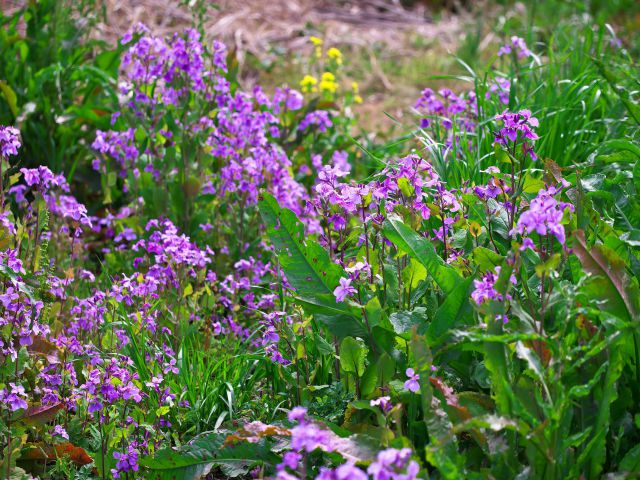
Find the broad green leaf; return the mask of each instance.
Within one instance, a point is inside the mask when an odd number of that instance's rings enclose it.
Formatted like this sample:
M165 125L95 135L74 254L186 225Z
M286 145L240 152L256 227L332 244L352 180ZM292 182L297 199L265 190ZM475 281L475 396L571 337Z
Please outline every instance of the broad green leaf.
M640 247L640 229L634 229L620 235L620 240L633 247Z
M402 311L394 312L389 316L389 320L393 327L396 334L401 336L410 333L413 329L415 327L419 333L423 333L428 323L428 318L425 307L417 307L410 311Z
M555 271L560 264L562 258L560 252L552 255L543 263L536 265L535 268L536 275L539 277L546 275L548 276L551 272Z
M640 444L636 445L627 452L623 458L620 463L619 470L623 472L640 472Z
M14 118L18 116L17 96L13 89L4 81L0 81L0 91L3 95L9 107Z
M155 456L140 459L140 465L146 468L149 473L147 477L153 480L195 480L206 476L214 466L224 467L228 476L236 476L247 473L251 466L262 463L277 463L277 456L270 452L265 439L255 443L242 442L229 446L225 446L224 442L227 435L223 433L210 433L198 438L186 445L176 448L166 448L157 452Z
M545 183L543 180L535 178L528 174L525 174L524 181L522 189L523 193L533 194L537 194L541 189L545 188Z
M339 278L347 276L343 269L332 261L325 249L305 234L304 227L292 211L280 207L276 199L268 194L264 194L259 202L259 210L266 225L269 238L274 245L280 265L290 283L295 289L295 299L310 313L322 313L324 322L333 333L342 337L346 334L359 335L363 330L359 310L351 307L345 302L337 302L333 293L339 282ZM350 317L348 328L337 328L345 317Z
M544 388L547 398L552 398L548 387L546 383L543 367L539 357L535 352L520 341L516 343L516 352L518 357L526 361L530 370L534 372L535 376L540 382Z
M489 270L493 270L497 266L501 265L504 259L504 257L489 249L484 247L476 247L472 253L473 259L475 263L478 267L481 273L484 273Z
M371 363L366 369L362 377L361 387L361 392L362 396L367 397L372 394L375 388L378 383L377 367L375 363Z
M384 223L383 231L386 237L400 250L408 254L420 262L445 294L449 294L453 292L462 278L454 268L448 265L436 252L434 247L431 242L407 226L396 216L390 216Z
M333 295L333 291L338 286L340 277L346 277L344 270L338 265L332 262L326 250L306 235L303 225L292 211L279 206L277 200L269 194L264 194L259 203L260 214L268 228L269 238L276 248L280 265L283 269L289 282L296 290L296 294L303 297L307 295L312 296L326 294Z
M367 347L363 343L358 341L352 337L345 337L342 341L340 347L340 364L342 369L346 372L355 374L357 377L361 377L364 373L365 369L365 361L368 351Z
M427 272L424 266L415 259L411 257L411 260L407 266L402 272L402 278L405 286L410 287L412 290L416 288L421 281L425 280L427 276Z
M607 456L607 434L611 427L610 422L612 404L618 399L617 388L617 382L622 372L624 365L619 348L613 347L609 354L609 360L608 367L604 382L601 386L600 397L598 403L598 410L596 422L592 431L596 433L587 445L579 457L574 468L574 472L580 472L585 464L587 467L587 478L594 480L600 478L602 473Z
M586 271L594 276L589 282L589 293L596 298L604 301L602 308L618 316L623 319L634 320L638 318L638 302L640 298L640 289L627 275L623 261L614 252L603 245L595 245L591 248L587 245L583 231L578 230L573 233L573 249Z
M465 313L471 313L471 309L469 301L471 288L473 283L473 276L460 280L456 287L451 293L447 295L444 301L437 311L427 330L427 336L431 346L443 340L460 321L465 317ZM471 315L466 315L467 319L471 320Z

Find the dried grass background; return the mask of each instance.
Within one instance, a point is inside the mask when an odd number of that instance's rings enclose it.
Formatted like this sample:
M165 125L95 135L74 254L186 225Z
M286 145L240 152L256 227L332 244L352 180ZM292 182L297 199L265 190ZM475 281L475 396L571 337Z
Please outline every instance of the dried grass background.
M285 83L295 87L305 72L303 59L313 53L308 37L316 34L324 39L327 46L336 46L346 53L346 77L359 82L365 102L359 108L367 130L385 131L392 124L384 111L400 119L414 102L421 89L428 85L432 86L427 76L444 72L443 62L449 61L465 33L465 26L473 19L468 7L479 8L480 2L468 0L404 0L402 5L399 0L218 0L211 2L204 24L207 40L220 39L232 50L239 63L239 76L245 88L250 88L256 83L263 85L267 91ZM194 10L178 0L98 0L104 2L107 19L96 24L91 36L114 44L135 22L144 22L156 35L167 35L193 25ZM27 0L0 0L0 8L6 13ZM65 3L79 0L58 0Z
M308 35L320 35L327 44L351 52L346 61L350 65L351 77L360 83L366 103L359 107L366 130L387 130L393 122L382 112L386 112L401 119L427 81L417 83L415 78L394 78L392 66L384 65L385 59L389 62L417 62L416 68L429 69L425 63L424 52L413 45L417 39L428 45L434 59L445 56L454 51L464 32L464 26L470 19L470 14L456 3L448 6L457 7L457 13L431 1L416 1L408 8L396 0L219 0L208 11L205 29L208 40L221 39L233 50L239 62L241 78L247 89L259 81L267 90L283 83L295 84L304 72L296 70L295 59L312 54ZM135 22L143 22L157 34L166 34L184 29L192 24L193 14L177 1L155 0L106 0L108 22L97 25L96 35L113 43ZM290 64L267 73L261 66L282 62ZM436 10L438 18L434 20Z

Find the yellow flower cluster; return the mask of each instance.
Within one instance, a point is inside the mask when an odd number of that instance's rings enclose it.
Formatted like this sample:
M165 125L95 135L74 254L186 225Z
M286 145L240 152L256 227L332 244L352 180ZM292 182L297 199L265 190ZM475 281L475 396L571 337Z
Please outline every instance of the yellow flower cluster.
M311 35L310 40L315 47L315 55L319 60L322 56L322 48L323 40L320 38Z
M322 74L321 80L319 86L321 92L327 92L334 93L338 90L338 85L333 74L329 72L326 72Z
M305 75L303 79L300 81L300 85L304 93L316 92L317 91L317 87L316 86L318 82L316 78L310 75Z
M353 81L351 85L354 96L354 103L361 104L363 101L362 97L359 94L359 86L357 82Z
M335 61L337 65L341 65L343 60L342 59L342 54L340 50L334 47L332 47L327 51L327 55L330 59Z

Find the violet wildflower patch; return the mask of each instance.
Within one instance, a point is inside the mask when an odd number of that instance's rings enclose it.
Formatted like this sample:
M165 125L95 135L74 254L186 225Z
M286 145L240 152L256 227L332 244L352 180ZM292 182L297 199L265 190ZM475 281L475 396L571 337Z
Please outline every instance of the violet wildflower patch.
M191 27L163 36L143 24L133 25L118 42L117 50L83 51L77 71L59 60L56 75L78 85L58 85L54 120L49 119L48 74L39 72L43 92L9 71L0 83L0 398L0 475L4 478L244 478L346 480L406 480L436 478L625 478L636 473L640 438L638 326L640 307L638 96L631 73L637 42L630 33L583 13L558 22L550 38L547 25L514 9L475 50L476 59L459 57L464 73L451 82L425 80L395 132L361 132L360 105L372 97L372 86L353 82L354 48L317 35L308 37L303 76L272 87L246 81L238 68L238 49ZM27 75L14 57L31 67L40 46L35 17L20 10L27 32L6 23L3 60ZM560 19L569 7L556 5Z

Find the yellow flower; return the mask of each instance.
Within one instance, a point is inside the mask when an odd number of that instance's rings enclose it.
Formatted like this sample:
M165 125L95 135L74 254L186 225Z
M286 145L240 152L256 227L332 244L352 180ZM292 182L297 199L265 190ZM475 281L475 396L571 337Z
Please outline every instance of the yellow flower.
M319 85L320 91L327 92L335 93L337 89L338 85L334 82L331 82L321 81Z
M326 72L322 74L321 80L319 86L320 91L324 92L328 92L335 93L339 85L335 81L335 76L330 72Z
M322 48L323 40L318 37L312 36L311 35L310 40L315 47L315 55L318 59L322 57Z
M303 79L300 82L303 92L307 92L305 93L316 91L316 86L318 82L316 78L310 75L305 75Z
M359 91L359 86L357 82L354 81L351 83L351 87L354 94L357 94Z
M327 56L331 59L335 61L338 65L342 65L342 54L340 50L334 47L331 47L327 52Z
M359 95L355 95L354 98L354 102L357 104L361 104L363 101L362 97Z

